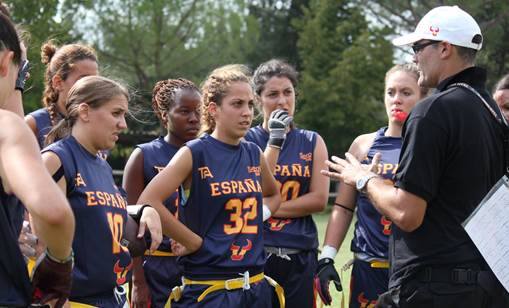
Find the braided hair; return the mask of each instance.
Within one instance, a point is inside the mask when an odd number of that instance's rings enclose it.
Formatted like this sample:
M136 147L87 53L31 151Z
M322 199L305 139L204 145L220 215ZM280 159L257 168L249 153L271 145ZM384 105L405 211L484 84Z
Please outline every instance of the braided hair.
M231 64L216 69L212 71L202 85L202 94L203 92L202 101L202 131L211 134L215 128L215 120L212 115L208 111L208 107L212 101L213 102L220 106L223 99L226 95L232 83L237 82L246 82L252 86L249 70L246 66L238 64Z
M161 122L162 126L167 127L167 123L168 119L163 117L163 113L168 113L171 108L175 105L177 92L181 90L186 90L195 91L200 93L199 88L192 82L186 79L179 78L177 79L170 79L158 81L154 87L152 95L152 107L157 116Z
M58 113L57 104L59 98L59 94L52 84L52 80L54 76L59 75L62 80L66 80L68 76L71 72L75 63L82 60L91 60L97 62L97 56L95 50L91 47L80 44L69 44L58 47L51 40L42 45L41 50L41 61L46 67L44 78L44 82L45 88L43 94L43 104L49 113L52 126L56 125L60 117Z

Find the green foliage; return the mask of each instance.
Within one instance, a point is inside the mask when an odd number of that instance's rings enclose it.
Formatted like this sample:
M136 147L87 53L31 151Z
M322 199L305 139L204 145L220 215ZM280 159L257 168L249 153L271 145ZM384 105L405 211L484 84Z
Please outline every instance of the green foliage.
M460 2L452 0L425 0L417 1L395 0L359 0L360 4L369 12L369 14L377 23L390 26L396 34L406 33L413 31L421 18L430 10L435 7L442 5L458 5L464 10L473 16L480 26L484 37L483 49L479 52L477 59L477 65L484 67L488 69L488 86L494 85L499 78L508 73L509 69L509 1L495 1L465 0ZM403 52L410 52L409 48L403 48Z
M256 47L247 57L248 62L253 68L261 63L273 58L281 58L296 66L298 70L300 67L297 45L298 36L297 29L292 26L292 21L302 18L303 14L303 8L308 5L309 0L259 0L255 1L250 1L249 9L250 15L254 17L258 21L260 29L260 34L257 41L253 42Z
M26 41L27 51L27 56L31 64L30 78L27 82L25 93L23 97L25 112L34 110L42 106L43 78L46 66L41 63L40 50L43 43L49 39L54 39L58 42L71 42L79 38L70 31L74 26L70 20L64 20L57 18L58 12L58 0L14 0L8 2L14 22L18 23L30 35Z
M384 124L385 120L383 105L383 81L385 72L392 64L392 48L389 42L384 39L388 30L370 29L362 11L347 0L342 1L330 0L322 1L314 0L304 12L304 19L295 23L300 32L298 44L302 64L299 103L297 118L298 123L319 132L325 140L330 154L344 153L357 135L369 132Z

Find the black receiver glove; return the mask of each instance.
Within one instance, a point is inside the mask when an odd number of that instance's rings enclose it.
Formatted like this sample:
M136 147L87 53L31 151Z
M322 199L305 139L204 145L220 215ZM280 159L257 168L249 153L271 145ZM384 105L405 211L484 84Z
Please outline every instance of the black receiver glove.
M339 292L342 291L341 281L337 272L335 268L333 259L329 258L324 258L319 260L316 272L315 278L315 286L322 301L324 305L329 305L333 302L329 291L329 283L330 281L334 282L336 290Z
M70 295L72 280L73 258L73 254L65 260L57 260L46 251L46 253L40 256L33 270L32 284L33 286L33 295L32 302L33 304L42 305L54 299L58 300L54 305L54 307L58 308L62 307Z
M288 112L280 109L275 109L271 114L268 123L269 134L269 138L268 145L277 148L281 149L282 146L286 137L286 133L289 126L293 119L293 117L289 116Z

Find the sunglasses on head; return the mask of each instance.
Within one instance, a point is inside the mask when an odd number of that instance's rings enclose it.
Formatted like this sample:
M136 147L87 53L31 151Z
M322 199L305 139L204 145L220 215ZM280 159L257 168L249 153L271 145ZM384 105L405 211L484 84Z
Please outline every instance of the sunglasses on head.
M415 55L416 54L418 53L426 47L432 45L442 42L440 41L428 41L419 44L417 43L412 45L411 47Z

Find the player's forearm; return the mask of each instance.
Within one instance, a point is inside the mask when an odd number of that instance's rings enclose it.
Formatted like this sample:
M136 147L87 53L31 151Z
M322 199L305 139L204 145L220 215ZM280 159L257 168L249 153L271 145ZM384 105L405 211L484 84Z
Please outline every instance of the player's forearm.
M314 192L310 192L293 200L282 202L280 207L277 212L273 214L274 217L287 218L295 218L302 217L310 215L314 213L321 212L325 209L327 202L327 197L320 193Z
M275 191L275 193L269 196L264 196L263 200L263 204L268 206L271 212L272 213L273 213L277 212L280 207L281 203L281 198L279 194L279 192Z
M161 218L161 222L162 226L163 234L171 238L186 247L192 251L194 251L200 248L202 244L202 238L195 233L186 226L179 221L175 216L171 214L169 210L159 201L142 199L143 195L137 203L144 204L149 204L157 211Z
M274 174L277 165L277 161L279 157L280 151L280 149L275 148L267 145L267 146L264 152L264 157L267 164L271 173Z
M354 214L353 212L340 207L334 205L327 225L323 246L331 246L339 250L344 240L349 228Z
M51 218L45 215L32 215L31 220L34 225L33 228L37 231L37 235L46 246L53 256L59 259L64 260L69 256L71 251L75 228L75 223L74 216L70 207L65 199L61 200L46 200L40 202L50 202L46 204L56 205L52 208L47 208L46 212L57 212L59 215ZM30 210L29 206L26 207Z

